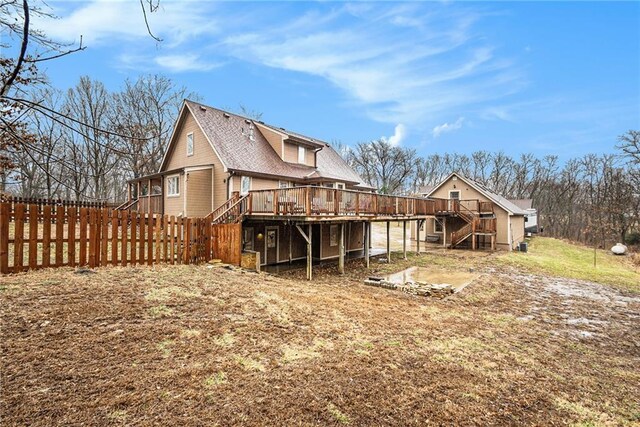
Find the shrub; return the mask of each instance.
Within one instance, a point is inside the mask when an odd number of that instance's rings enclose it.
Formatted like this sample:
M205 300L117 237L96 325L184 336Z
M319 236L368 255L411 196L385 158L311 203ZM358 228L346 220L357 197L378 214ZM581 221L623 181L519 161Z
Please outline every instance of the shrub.
M640 232L631 232L625 236L625 244L630 245L640 245Z

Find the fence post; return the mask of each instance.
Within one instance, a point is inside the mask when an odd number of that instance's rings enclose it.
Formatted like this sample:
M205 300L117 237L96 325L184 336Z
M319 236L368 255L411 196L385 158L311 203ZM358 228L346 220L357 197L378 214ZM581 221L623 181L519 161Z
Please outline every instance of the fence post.
M10 204L6 202L2 202L0 205L0 274L8 274L9 270L8 261L9 231L10 211L9 213Z

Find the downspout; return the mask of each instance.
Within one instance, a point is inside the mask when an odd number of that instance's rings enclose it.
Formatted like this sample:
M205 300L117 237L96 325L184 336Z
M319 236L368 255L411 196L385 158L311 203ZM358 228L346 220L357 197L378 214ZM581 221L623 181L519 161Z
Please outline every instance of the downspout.
M323 146L315 150L314 151L314 166L317 170L317 153L323 149L325 147Z

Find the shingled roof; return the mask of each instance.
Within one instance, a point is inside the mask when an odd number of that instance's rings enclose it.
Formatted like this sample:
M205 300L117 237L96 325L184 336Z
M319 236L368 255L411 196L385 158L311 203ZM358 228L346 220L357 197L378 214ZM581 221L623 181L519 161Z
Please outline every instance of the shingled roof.
M331 146L325 142L258 121L258 123L285 135L293 141L300 141L317 149L317 168L285 162L279 156L255 125L256 120L185 99L185 105L191 113L214 148L227 170L243 173L271 176L299 181L316 180L325 179L344 182L363 188L370 188ZM253 141L249 136L252 127Z
M430 190L426 195L428 197L433 193L454 175L466 182L489 199L513 215L525 215L528 213L504 197L491 190L484 185L457 172L453 172L437 185Z

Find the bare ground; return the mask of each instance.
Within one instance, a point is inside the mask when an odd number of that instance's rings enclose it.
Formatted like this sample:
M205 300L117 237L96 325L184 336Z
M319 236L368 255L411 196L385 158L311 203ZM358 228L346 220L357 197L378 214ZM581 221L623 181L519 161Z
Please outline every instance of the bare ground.
M143 268L104 268L93 274L78 275L67 269L20 274L1 278L1 412L3 425L415 425L435 424L464 425L637 425L640 421L640 318L640 296L600 284L528 274L512 268L497 267L493 255L448 252L397 260L391 265L376 262L366 271L358 260L348 263L346 276L339 277L332 266L314 268L315 282L301 280L303 271L290 271L284 277L194 266ZM399 270L410 265L473 269L481 276L462 292L441 301L361 285L367 275Z

